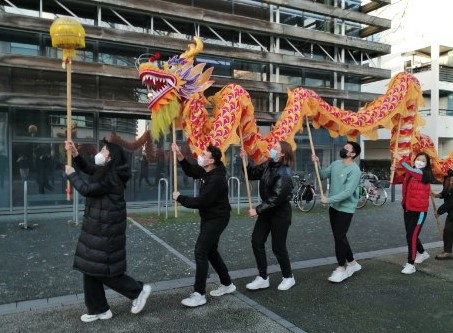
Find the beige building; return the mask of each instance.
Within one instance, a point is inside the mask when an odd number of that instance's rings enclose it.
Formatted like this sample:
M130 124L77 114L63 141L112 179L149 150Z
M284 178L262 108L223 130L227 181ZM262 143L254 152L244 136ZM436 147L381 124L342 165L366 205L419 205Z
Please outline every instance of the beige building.
M398 0L376 12L380 17L392 19L392 28L375 36L375 40L392 45L392 50L391 54L381 56L376 60L382 67L391 70L393 75L402 71L407 71L415 75L420 82L425 102L420 111L426 121L426 125L420 128L420 132L428 135L432 138L440 158L446 158L453 150L453 42L451 38L451 32L453 28L453 22L450 17L451 13L447 10L439 10L446 2L442 0L431 0L428 6L422 1ZM378 141L363 140L364 159L389 159L389 144L390 134L388 130L382 130ZM384 80L366 84L362 87L362 91L381 93L385 91L388 80Z

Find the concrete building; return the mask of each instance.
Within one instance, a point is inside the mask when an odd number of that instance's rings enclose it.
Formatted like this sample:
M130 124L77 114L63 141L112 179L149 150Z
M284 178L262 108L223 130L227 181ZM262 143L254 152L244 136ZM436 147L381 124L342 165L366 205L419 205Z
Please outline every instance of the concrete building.
M420 110L427 124L419 131L430 136L438 150L439 157L443 158L453 151L453 45L451 34L453 23L448 10L442 10L446 1L438 0L429 1L429 5L422 1L399 0L375 12L378 16L392 20L392 28L374 36L375 40L392 46L392 53L378 58L378 62L382 68L390 69L393 75L402 71L407 71L415 75L421 83L425 104ZM379 141L362 140L365 160L389 160L389 144L390 134L388 130L381 130ZM362 87L363 91L378 93L383 93L389 80L384 80L366 84Z
M373 40L373 36L390 28L390 20L373 16L373 11L390 4L390 0L373 0L362 6L360 0L259 1L247 0L173 0L169 1L117 0L5 0L0 3L0 149L1 164L0 213L20 211L24 203L23 180L28 180L28 198L30 207L62 206L65 202L63 169L66 116L66 72L61 66L61 51L51 47L49 28L55 18L65 16L76 17L86 30L86 48L78 50L73 62L72 87L72 110L75 124L74 140L85 147L84 153L88 158L99 148L102 138L114 134L131 143L149 127L149 114L145 104L146 94L138 78L135 61L141 54L159 52L164 59L181 53L196 34L202 38L205 48L196 60L214 67L213 77L216 82L206 95L211 94L227 83L235 82L248 90L252 97L261 131L266 132L285 106L287 90L300 86L313 89L329 103L350 110L355 110L378 95L361 92L361 84L390 78L390 71L380 68L375 59L390 53L390 46ZM127 202L147 202L157 197L157 187L141 188L142 166L139 162L142 150L129 150L133 178L127 192ZM168 176L169 160L168 139L153 145L155 154L146 167L155 182ZM314 134L318 154L326 165L335 156L344 139L331 139L325 130L316 130ZM307 132L298 136L297 171L312 171ZM228 153L230 161L237 147L233 147ZM190 192L194 184L182 182ZM180 132L177 139L183 142L183 136ZM231 175L235 171L231 162Z

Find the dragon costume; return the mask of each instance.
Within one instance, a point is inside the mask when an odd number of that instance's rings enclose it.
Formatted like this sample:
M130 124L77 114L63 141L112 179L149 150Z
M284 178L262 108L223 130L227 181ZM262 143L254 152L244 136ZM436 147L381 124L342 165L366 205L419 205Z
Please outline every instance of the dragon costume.
M230 144L238 144L242 133L245 151L259 164L267 159L269 149L278 141L284 140L296 148L294 137L298 131L302 131L305 117L309 117L314 128L326 128L332 137L343 136L355 141L359 134L371 139L377 139L377 129L384 127L391 130L390 150L391 156L397 150L402 157L413 158L418 152L423 151L429 154L435 176L439 180L453 163L453 153L447 159L439 159L434 145L430 137L422 134L417 129L425 123L418 111L423 102L422 92L418 80L407 72L399 73L390 81L386 93L356 112L343 110L328 104L313 91L299 87L289 91L286 107L270 132L264 136L259 133L254 114L254 110L249 93L238 84L228 84L213 96L206 98L203 92L214 83L211 79L212 67L204 71L205 63L194 65L194 57L202 51L203 45L200 39L195 36L195 43L190 45L185 52L164 62L153 56L138 66L139 77L148 90L148 108L151 112L153 137L156 139L169 132L172 122L176 120L176 127L184 129L191 151L197 156L211 143L225 152ZM396 169L395 182L399 182L403 169ZM213 109L208 112L208 107Z

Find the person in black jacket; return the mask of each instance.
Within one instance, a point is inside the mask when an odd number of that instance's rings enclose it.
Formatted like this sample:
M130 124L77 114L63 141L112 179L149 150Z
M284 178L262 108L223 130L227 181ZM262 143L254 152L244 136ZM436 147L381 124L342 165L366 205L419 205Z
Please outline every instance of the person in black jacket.
M292 216L291 200L293 187L291 166L292 167L294 163L294 153L288 142L281 141L276 143L270 151L270 158L265 162L256 166L247 166L247 173L250 180L260 180L259 190L261 199L261 203L255 208L249 209L249 216L252 217L258 216L252 235L252 246L256 261L259 274L254 281L246 285L246 289L253 290L268 288L270 284L267 272L267 263L265 245L270 232L272 236L272 250L278 261L282 272L283 278L278 287L279 290L287 290L294 286L295 282L292 271L286 244L287 236ZM242 148L241 153L241 157L247 161L247 157L245 152Z
M126 239L127 215L124 194L126 184L130 177L130 171L125 153L119 145L105 141L102 149L95 157L95 165L88 163L81 157L72 141L65 141L66 150L71 151L76 166L83 172L91 176L88 183L83 180L73 167L66 165L65 172L74 188L86 198L85 212L81 232L76 249L73 267L83 273L83 281L85 300L88 312L80 317L82 321L89 322L101 319L109 319L113 316L105 296L104 285L127 297L132 300L131 312L135 314L142 310L151 291L150 285L140 282L125 274L126 270Z
M206 303L205 292L209 266L209 261L221 280L221 284L219 288L211 291L209 295L217 297L234 292L236 288L232 282L226 266L218 251L218 245L221 234L229 223L231 207L228 196L228 185L226 177L226 169L221 160L222 154L219 148L211 145L197 157L198 165L189 163L184 157L176 143L172 143L172 147L183 170L186 175L195 179L202 179L198 197L194 197L183 195L176 191L173 194L173 198L187 208L198 209L201 219L200 230L195 247L196 272L194 290L190 297L182 300L182 304L189 307L196 307Z
M444 179L443 184L443 188L441 192L433 196L444 199L444 203L438 207L436 214L436 219L440 215L447 213L447 217L445 221L445 224L443 232L444 252L439 254L435 256L435 259L440 260L446 260L453 259L452 248L453 250L453 164L448 171Z

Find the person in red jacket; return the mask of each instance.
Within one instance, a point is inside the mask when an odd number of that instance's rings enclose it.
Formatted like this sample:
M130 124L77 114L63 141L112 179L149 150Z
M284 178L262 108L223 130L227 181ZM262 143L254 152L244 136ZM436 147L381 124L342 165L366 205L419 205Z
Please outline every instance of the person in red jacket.
M406 172L405 173L402 190L402 206L404 213L404 220L406 232L406 237L408 248L408 261L405 265L401 273L406 274L412 274L416 272L415 263L420 263L429 258L428 252L424 250L424 247L419 239L419 235L426 217L429 206L429 201L431 190L431 184L433 177L429 156L425 152L421 152L415 156L414 166L409 165L406 160L400 161Z

